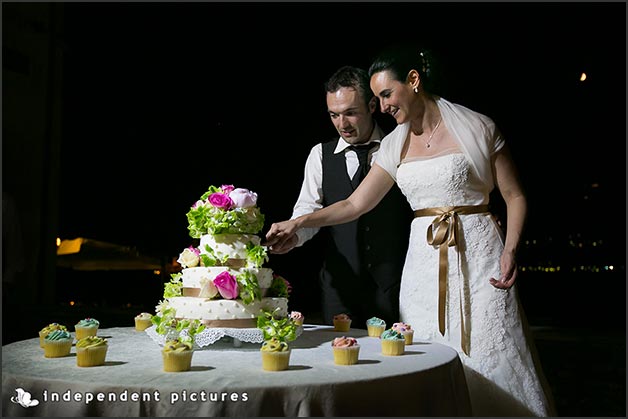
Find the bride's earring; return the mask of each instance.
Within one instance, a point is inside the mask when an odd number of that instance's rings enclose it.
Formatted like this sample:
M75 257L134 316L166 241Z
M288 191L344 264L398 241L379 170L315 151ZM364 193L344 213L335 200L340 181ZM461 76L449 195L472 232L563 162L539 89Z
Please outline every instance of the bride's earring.
M414 93L417 94L418 94L418 87L415 87L414 89Z

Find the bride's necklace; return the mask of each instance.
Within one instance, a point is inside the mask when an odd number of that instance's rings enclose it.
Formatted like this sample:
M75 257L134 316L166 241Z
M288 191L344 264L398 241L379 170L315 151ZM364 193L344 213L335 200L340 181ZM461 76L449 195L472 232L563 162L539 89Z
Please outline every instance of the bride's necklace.
M426 148L430 148L431 146L430 144L434 135L440 124L442 120L442 117L441 117L432 131L427 141L425 141Z

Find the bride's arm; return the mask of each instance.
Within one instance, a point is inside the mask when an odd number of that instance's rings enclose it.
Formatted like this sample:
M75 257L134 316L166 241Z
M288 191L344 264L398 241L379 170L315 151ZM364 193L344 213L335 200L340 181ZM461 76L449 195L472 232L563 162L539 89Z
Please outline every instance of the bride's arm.
M266 245L279 250L285 242L301 228L312 227L321 227L346 223L354 220L375 207L382 199L394 184L394 180L386 171L374 163L369 172L354 192L348 198L321 209L294 219L272 224L266 235Z
M496 180L497 186L506 204L507 209L506 218L506 234L503 252L500 259L500 263L501 275L499 279L490 277L489 282L497 288L508 289L515 283L517 276L516 254L518 249L527 213L527 203L526 198L519 180L517 171L508 149L505 145L504 148L497 153L493 163L496 176Z

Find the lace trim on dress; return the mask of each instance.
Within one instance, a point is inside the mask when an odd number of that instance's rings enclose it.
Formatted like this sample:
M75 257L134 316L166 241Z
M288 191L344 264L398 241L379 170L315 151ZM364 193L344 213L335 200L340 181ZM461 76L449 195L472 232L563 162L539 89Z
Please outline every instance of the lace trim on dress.
M401 159L400 165L404 163L415 161L423 161L441 157L454 154L463 154L459 147L454 146L450 148L445 149L440 152L433 155L425 156L421 156L405 157L402 161Z

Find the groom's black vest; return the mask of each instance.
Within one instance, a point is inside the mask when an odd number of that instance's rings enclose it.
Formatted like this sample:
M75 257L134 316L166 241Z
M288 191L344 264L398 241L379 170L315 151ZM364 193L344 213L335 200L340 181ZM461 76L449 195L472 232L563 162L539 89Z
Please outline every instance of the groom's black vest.
M333 287L340 290L349 297L353 294L360 299L361 290L367 287L365 281L374 281L381 289L385 290L399 284L407 250L412 212L406 199L395 184L385 197L374 209L352 222L324 228L331 237L325 249L326 255L322 275L328 275L328 282ZM333 154L338 140L322 143L322 185L324 201L323 205L328 206L351 195L353 189L346 167L346 159L344 153Z

